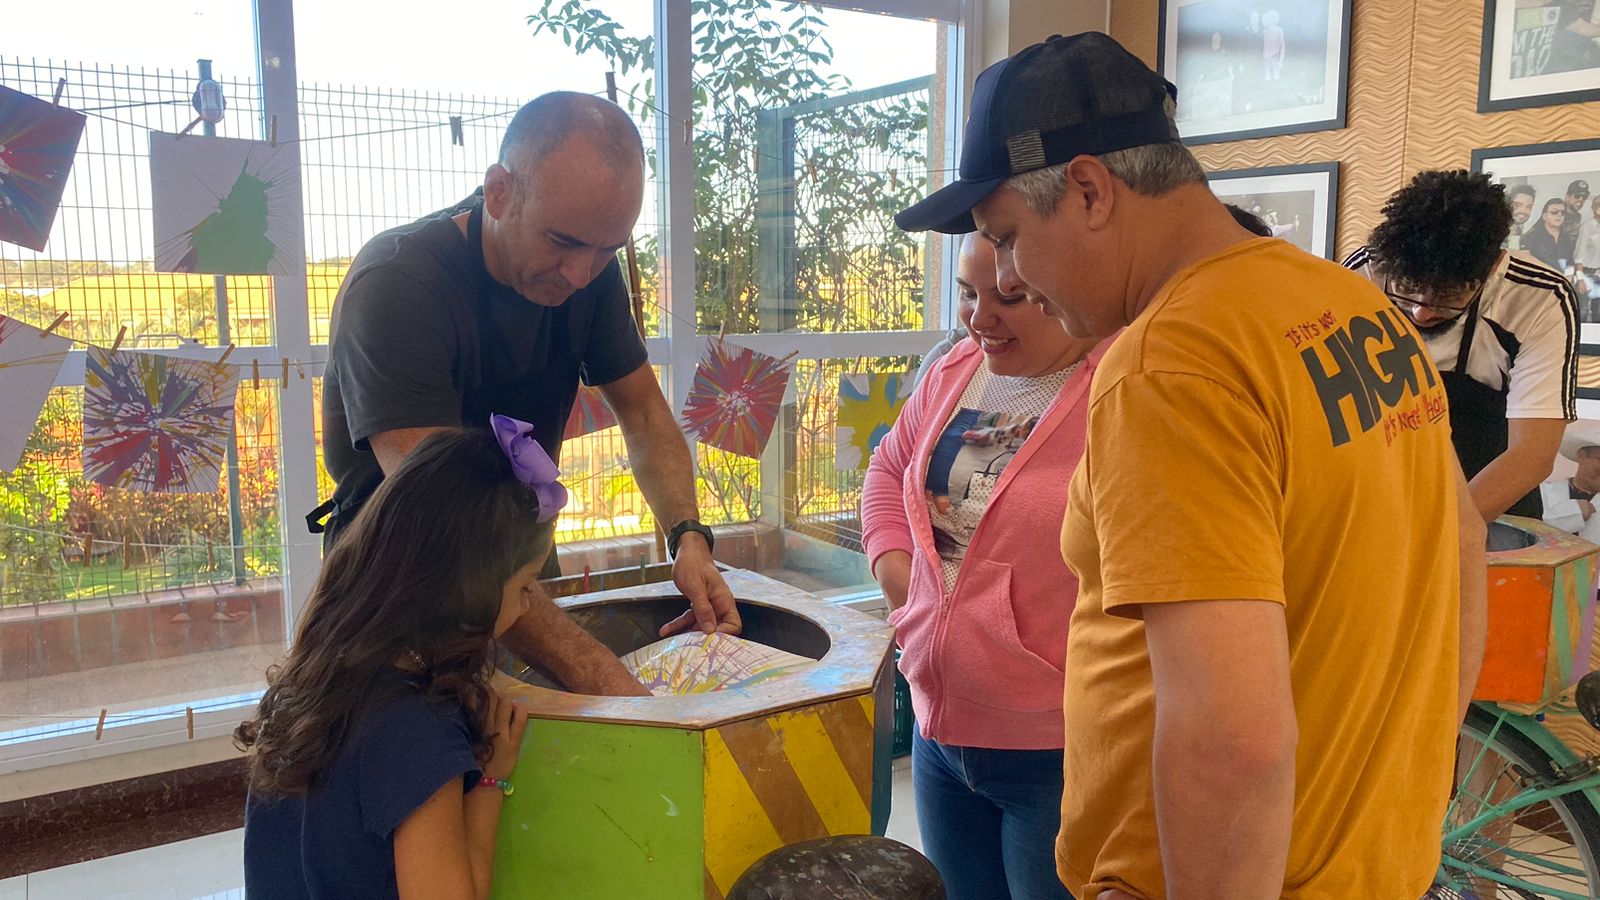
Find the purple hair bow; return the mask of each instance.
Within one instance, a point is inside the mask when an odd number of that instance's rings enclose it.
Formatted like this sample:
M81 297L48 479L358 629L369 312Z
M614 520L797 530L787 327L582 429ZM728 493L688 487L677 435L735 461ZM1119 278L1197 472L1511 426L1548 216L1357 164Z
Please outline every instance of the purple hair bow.
M535 438L533 425L501 414L492 414L490 420L491 427L498 442L510 461L516 477L533 491L539 503L538 521L545 522L553 519L567 503L568 491L558 480L561 472Z

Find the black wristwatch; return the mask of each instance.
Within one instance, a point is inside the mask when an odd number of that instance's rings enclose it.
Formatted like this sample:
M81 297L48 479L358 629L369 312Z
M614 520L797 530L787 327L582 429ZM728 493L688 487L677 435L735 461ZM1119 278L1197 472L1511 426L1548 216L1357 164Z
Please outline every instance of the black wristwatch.
M680 540L685 533L692 532L699 533L705 539L708 551L714 548L714 536L712 530L707 526L695 519L688 519L680 522L668 532L666 540L669 556L675 559L678 553L678 548Z

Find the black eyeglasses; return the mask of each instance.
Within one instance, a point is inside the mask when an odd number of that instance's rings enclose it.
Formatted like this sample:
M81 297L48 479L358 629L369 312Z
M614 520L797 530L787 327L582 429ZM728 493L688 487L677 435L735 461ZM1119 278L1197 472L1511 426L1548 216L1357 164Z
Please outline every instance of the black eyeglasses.
M1431 309L1460 315L1467 310L1482 292L1484 285L1482 281L1471 283L1455 291L1448 292L1455 294L1457 299L1463 295L1467 297L1466 302L1452 303L1440 302L1433 299L1433 295L1444 292L1433 289L1404 285L1396 286L1392 278L1386 276L1383 288L1385 295L1394 303L1414 307ZM1402 288L1409 289L1402 292Z

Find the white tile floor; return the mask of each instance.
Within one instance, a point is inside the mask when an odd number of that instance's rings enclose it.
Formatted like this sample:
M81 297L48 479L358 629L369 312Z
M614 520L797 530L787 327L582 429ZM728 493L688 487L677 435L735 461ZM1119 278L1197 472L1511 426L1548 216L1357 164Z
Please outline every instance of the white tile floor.
M0 881L0 900L225 900L244 900L242 865L242 830L236 830ZM920 848L911 784L910 759L896 760L888 836Z

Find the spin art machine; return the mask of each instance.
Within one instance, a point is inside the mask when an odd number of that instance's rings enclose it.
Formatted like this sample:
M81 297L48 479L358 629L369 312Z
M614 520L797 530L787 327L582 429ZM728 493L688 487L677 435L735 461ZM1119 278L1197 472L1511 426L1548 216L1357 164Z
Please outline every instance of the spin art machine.
M707 898L721 900L749 865L780 846L831 835L883 833L888 817L893 719L892 630L882 621L747 571L733 570L724 574L739 604L745 638L820 661L812 667L747 689L659 698L611 698L576 695L500 675L496 686L525 698L532 713L511 795L501 815L493 897L583 900ZM671 582L557 599L576 621L620 656L656 641L659 628L687 608Z
M1491 525L1488 546L1488 641L1474 699L1513 705L1544 705L1566 694L1583 675L1600 665L1594 654L1598 546L1532 519L1506 516Z

